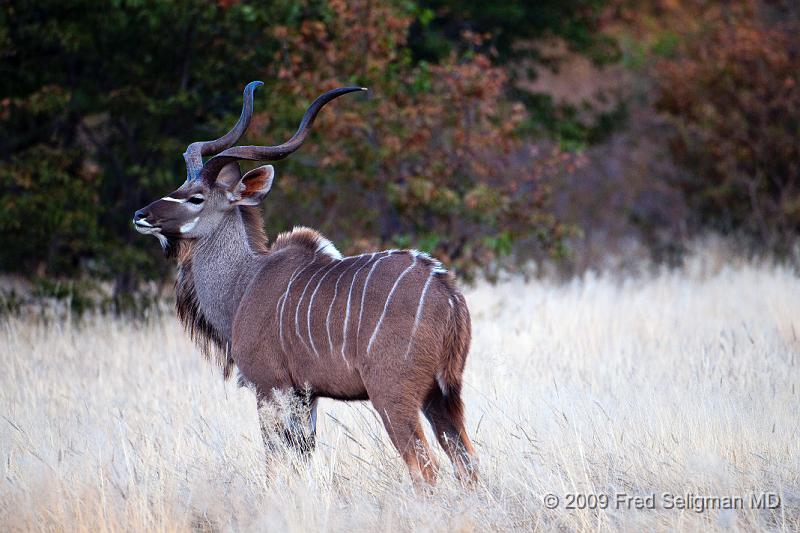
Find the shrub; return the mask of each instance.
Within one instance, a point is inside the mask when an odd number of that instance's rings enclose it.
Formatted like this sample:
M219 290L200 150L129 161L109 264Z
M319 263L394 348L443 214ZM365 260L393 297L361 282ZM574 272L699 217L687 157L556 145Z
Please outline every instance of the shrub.
M775 251L786 252L800 229L800 64L800 48L797 41L800 27L796 16L771 10L767 5L748 0L722 6L716 5L704 9L698 24L684 38L674 57L663 59L658 66L658 108L670 116L678 131L671 144L673 156L688 171L680 186L699 223L727 233L740 233Z

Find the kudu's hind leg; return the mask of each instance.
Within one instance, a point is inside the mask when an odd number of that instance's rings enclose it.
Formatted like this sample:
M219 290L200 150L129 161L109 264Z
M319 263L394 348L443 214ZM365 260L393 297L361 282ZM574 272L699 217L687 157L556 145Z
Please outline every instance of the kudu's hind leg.
M420 423L418 402L412 398L386 397L376 397L371 394L370 399L381 418L392 442L407 465L413 481L419 487L423 481L431 485L435 483L438 466L426 438L422 427Z
M457 476L464 484L473 485L477 480L477 463L474 448L466 432L464 421L463 404L458 391L451 391L448 395L444 395L438 386L434 386L423 404L423 413L429 421L436 435L437 440L447 454L454 466Z

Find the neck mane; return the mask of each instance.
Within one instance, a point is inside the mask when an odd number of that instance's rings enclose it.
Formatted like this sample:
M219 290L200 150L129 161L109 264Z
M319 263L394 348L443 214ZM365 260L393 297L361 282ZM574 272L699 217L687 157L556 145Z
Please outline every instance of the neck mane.
M246 282L242 279L251 275L251 266L258 257L268 253L269 249L260 209L255 206L238 206L226 219L227 231L242 235L243 239L220 239L217 234L203 241L192 239L177 240L174 244L173 254L178 260L178 274L175 284L177 314L185 329L206 357L214 360L221 366L225 380L229 377L234 365L229 353L230 335L230 324L233 314L220 311L220 298L232 298L236 301L224 302L235 309ZM222 276L212 289L217 293L216 298L209 295L209 291L205 286L199 291L195 282L198 277L202 279L213 275L218 269ZM235 277L219 267L225 265L237 269ZM230 253L223 255L218 253L219 247L228 247ZM229 314L227 321L220 317Z

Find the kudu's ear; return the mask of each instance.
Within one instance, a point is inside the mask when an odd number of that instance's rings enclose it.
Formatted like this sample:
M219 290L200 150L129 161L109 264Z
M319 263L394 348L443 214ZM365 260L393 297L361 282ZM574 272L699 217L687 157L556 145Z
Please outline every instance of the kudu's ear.
M235 184L241 180L242 176L239 164L235 162L222 167L216 179L217 184L222 186L225 189L229 189Z
M272 165L265 165L247 172L239 181L234 183L227 191L227 198L235 205L239 205L252 206L260 204L271 189L274 176L274 169Z

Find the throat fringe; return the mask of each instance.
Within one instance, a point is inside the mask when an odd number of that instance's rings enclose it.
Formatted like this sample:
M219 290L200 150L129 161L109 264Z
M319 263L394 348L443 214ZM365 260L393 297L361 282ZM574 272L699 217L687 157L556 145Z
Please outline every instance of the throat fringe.
M179 270L175 285L177 314L185 329L206 359L212 360L221 367L225 381L229 378L235 365L228 348L228 344L203 314L197 297L192 270L192 263L193 243L189 241L178 241L177 255Z

